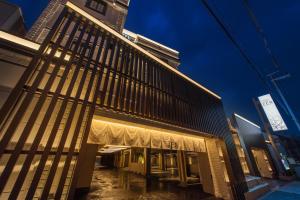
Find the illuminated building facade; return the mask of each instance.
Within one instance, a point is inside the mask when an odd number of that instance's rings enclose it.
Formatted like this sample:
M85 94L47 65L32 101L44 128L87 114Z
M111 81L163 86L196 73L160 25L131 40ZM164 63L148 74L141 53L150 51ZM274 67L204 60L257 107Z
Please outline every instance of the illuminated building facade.
M73 199L76 190L89 187L93 168L96 158L102 151L113 154L113 166L126 167L146 176L152 176L159 169L175 175L183 185L194 179L201 181L204 191L225 199L243 199L247 187L234 142L229 130L221 100L219 96L187 77L172 66L159 59L151 53L121 35L129 1L67 1L53 0L27 35L33 42L0 31L0 44L4 57L1 65L22 69L19 74L19 80L10 84L12 90L6 94L0 115L1 131L0 152L1 158L0 199L29 199L38 198ZM110 9L121 13L117 20L103 17L97 15L105 9L108 13ZM107 162L112 158L103 156Z

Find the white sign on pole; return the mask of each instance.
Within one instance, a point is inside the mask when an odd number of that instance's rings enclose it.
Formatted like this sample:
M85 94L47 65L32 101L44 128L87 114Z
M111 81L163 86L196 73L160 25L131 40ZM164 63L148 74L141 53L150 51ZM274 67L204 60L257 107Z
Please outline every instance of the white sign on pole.
M267 117L270 124L274 132L279 131L287 130L288 129L284 121L275 104L270 94L268 94L258 97L258 98Z

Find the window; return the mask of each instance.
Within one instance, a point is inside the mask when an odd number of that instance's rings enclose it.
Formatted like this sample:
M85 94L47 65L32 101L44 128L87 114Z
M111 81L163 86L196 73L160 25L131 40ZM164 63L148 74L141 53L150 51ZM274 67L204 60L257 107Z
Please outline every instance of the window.
M143 149L139 148L132 148L131 151L131 162L133 163L137 163L144 164L144 153Z
M86 8L87 7L101 14L105 15L106 10L107 6L107 3L102 0L87 0L86 4Z

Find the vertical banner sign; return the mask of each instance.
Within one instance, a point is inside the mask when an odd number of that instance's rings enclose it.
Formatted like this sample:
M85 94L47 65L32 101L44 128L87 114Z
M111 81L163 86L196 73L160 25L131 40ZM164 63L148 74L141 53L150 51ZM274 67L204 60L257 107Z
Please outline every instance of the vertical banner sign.
M274 132L279 131L287 130L288 129L284 121L275 104L270 94L268 94L258 97L258 98L267 117L270 124Z

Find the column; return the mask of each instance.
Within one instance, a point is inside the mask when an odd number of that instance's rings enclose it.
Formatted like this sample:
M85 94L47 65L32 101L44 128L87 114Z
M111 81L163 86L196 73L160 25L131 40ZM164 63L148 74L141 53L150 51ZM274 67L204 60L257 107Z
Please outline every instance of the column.
M77 191L89 191L90 185L92 181L92 177L93 175L96 158L96 157L98 150L98 145L96 144L87 144L86 147L87 148L83 150L84 153L82 154L84 158L85 159L82 159L83 162L78 163L79 170L79 174L77 174L78 178L78 180L76 188Z
M151 176L151 149L149 148L144 148L144 161L145 159L144 167L145 165L144 171L144 175L148 178L152 177Z
M181 150L178 150L177 153L178 169L179 176L180 180L180 186L185 186L183 187L187 186L187 178L186 165L185 152Z

